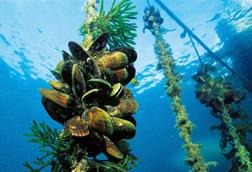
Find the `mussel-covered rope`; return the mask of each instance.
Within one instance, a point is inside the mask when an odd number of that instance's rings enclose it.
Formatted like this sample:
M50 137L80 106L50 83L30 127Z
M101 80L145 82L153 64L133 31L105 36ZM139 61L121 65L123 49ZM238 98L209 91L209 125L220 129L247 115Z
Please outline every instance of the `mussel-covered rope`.
M232 119L229 114L223 101L222 100L221 105L223 109L222 120L226 126L228 130L228 134L233 142L234 147L235 151L235 156L237 160L240 164L241 169L240 170L252 171L252 164L250 160L250 154L247 150L245 146L241 144L236 128L234 127L232 123Z
M83 4L86 14L85 22L87 26L90 26L90 27L88 27L87 32L84 37L83 44L83 48L88 49L91 45L94 40L92 32L92 27L91 29L92 22L95 21L98 15L97 10L97 0L87 0L85 4L84 6Z
M155 52L159 58L163 69L164 70L164 74L168 80L167 79L166 88L167 93L172 99L172 109L174 110L176 117L176 127L178 128L180 135L183 139L185 143L183 147L186 152L186 163L192 167L192 171L197 172L204 172L208 171L208 167L211 165L216 165L212 162L206 163L200 152L200 145L193 143L191 136L193 125L189 118L184 105L182 103L180 97L180 88L179 84L181 76L175 72L175 62L172 56L171 50L169 46L164 39L162 33L160 29L160 24L154 22L154 31L153 33L155 37Z
M242 96L238 99L238 94L239 94L238 90L231 88L229 83L225 82L224 78L218 77L214 78L209 72L215 72L214 68L210 65L206 64L202 64L199 69L196 75L192 76L197 83L196 86L196 96L202 104L204 104L212 109L211 114L217 118L221 120L221 125L216 128L222 131L220 145L224 155L228 155L228 159L232 158L233 164L237 164L236 165L237 170L246 171L251 171L250 153L243 143L241 141L237 130L233 123L233 118L235 119L238 117L231 117L235 113L239 113L236 108L234 110L234 104L241 102ZM231 149L230 153L224 153L226 152L225 148L227 147L227 143L230 143Z

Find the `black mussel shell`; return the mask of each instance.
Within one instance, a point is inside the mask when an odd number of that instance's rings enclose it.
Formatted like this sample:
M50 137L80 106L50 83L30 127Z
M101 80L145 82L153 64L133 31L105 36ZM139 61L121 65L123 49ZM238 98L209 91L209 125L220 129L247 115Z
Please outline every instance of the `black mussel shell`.
M74 64L72 70L72 88L73 94L77 97L81 97L86 91L86 85L85 80L81 71L78 65L76 64Z
M126 116L122 118L129 121L130 121L130 122L136 126L137 126L137 122L135 118L132 116Z
M66 52L67 51L62 50L62 54L63 58L64 61L68 61L72 60L72 59L71 55Z
M86 52L78 43L71 41L68 43L68 46L70 50L70 51L74 58L78 61L86 61L89 57L89 56Z
M100 51L105 48L106 45L108 41L108 37L109 37L108 33L104 33L98 37L91 46L88 51L88 52L92 54L93 53L99 52Z
M91 79L86 83L88 83L88 87L91 89L93 89L97 88L101 93L101 94L105 95L109 95L112 90L112 86L111 85L108 81L101 79Z
M61 80L61 76L59 72L54 70L51 70L52 73L57 80Z
M127 67L128 75L129 76L125 79L123 79L120 81L123 85L127 85L135 76L136 71L133 65L134 64L130 65Z
M106 68L102 68L101 71L101 77L102 79L107 81L113 85L116 83L118 83L118 80L115 74L110 70Z
M52 119L62 124L66 121L73 116L70 110L63 107L55 103L47 98L43 96L42 97L42 103L45 109Z
M73 65L74 65L72 61L68 61L64 63L62 67L61 73L61 77L65 83L66 83L70 86L72 86L72 71Z

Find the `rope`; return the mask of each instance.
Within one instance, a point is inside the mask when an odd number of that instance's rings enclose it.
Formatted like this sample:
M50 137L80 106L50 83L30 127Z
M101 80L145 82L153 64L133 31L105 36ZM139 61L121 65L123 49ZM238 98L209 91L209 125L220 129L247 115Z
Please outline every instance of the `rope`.
M188 35L193 47L196 54L201 65L203 63L202 60L201 56L200 56L197 48L192 38L190 33L188 33Z

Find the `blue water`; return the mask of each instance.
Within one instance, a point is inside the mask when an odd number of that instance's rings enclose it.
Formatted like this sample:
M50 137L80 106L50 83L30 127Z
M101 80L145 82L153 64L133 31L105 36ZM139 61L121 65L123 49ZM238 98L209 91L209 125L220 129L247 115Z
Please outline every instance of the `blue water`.
M53 128L58 128L62 127L49 117L42 106L40 99L39 88L48 88L47 80L52 78L50 71L61 58L61 50L68 50L67 45L69 40L81 42L82 38L78 30L85 16L81 8L83 1L20 1L7 1L1 0L0 5L0 120L0 171L26 171L22 164L25 161L31 161L40 154L39 150L36 145L29 143L23 134L29 130L33 120L44 121ZM142 34L143 23L142 19L143 11L146 5L145 1L134 0L138 13L136 47L138 54L138 59L136 63L137 77L140 84L132 88L140 107L139 111L135 116L137 120L137 135L130 142L134 154L141 160L137 168L132 171L150 172L158 170L159 172L174 171L182 172L190 169L184 165L184 152L181 147L182 141L175 127L175 117L170 108L170 100L166 95L164 88L165 79L162 74L162 70L155 70L158 62L153 51L154 37L148 32ZM183 76L183 87L182 100L186 107L191 120L195 123L196 127L193 131L193 141L202 144L203 156L208 160L218 161L219 165L210 171L227 171L229 164L220 153L219 146L219 133L208 130L211 126L219 123L209 114L209 110L199 103L194 94L194 82L191 78L192 74L197 71L198 63L197 58L187 38L182 39L178 36L184 31L161 10L161 14L165 19L164 26L169 29L175 30L166 34L166 40L171 46L178 65L177 69ZM219 19L218 14L228 11L234 12L238 9L248 9L252 7L252 3L248 0L238 1L201 0L195 1L185 0L163 1L210 47L215 51L219 51L223 47L223 42L216 31ZM241 32L251 27L250 13L230 22ZM226 54L225 60L232 65L234 58ZM199 48L200 54L205 54L204 50ZM246 56L250 62L251 58ZM243 71L244 74L250 71ZM155 3L151 1L154 5L158 7ZM240 43L245 43L242 39Z

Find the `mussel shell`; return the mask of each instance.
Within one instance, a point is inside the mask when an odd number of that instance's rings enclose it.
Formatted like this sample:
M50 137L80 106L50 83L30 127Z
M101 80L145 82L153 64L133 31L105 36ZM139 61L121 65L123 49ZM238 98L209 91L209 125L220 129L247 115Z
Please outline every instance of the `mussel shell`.
M112 90L110 94L110 97L115 97L119 98L122 97L123 93L124 95L123 90L123 85L121 83L117 83L112 86Z
M73 60L72 56L65 51L63 49L62 52L63 59L65 62L68 61Z
M45 109L52 119L62 124L67 120L72 117L73 114L72 113L70 110L63 107L55 103L49 99L43 96L42 97L41 102L42 100L42 105L43 105Z
M120 69L126 67L128 64L128 59L127 55L121 52L113 52L105 54L99 59L98 60L98 66L106 68L113 69L111 70Z
M61 81L62 79L60 73L54 70L51 70L52 73L56 79Z
M128 77L127 78L123 78L120 82L124 85L127 85L135 76L136 71L133 65L129 65L127 68L128 73Z
M123 153L124 155L128 155L131 150L130 147L129 142L128 144L127 140L123 139L121 139L115 142L116 147L121 151L119 152Z
M72 70L72 88L73 94L77 97L81 97L86 91L86 84L83 76L80 70L78 65L76 64L74 64Z
M122 159L123 157L123 155L120 151L110 139L106 136L104 136L104 138L106 145L106 153L114 158L118 159Z
M86 79L88 80L94 78L101 78L101 72L98 66L96 65L91 57L89 57L86 62L82 65L81 70L85 78Z
M62 60L59 62L58 63L55 68L55 69L51 71L53 75L54 75L56 79L61 80L62 78L61 77L61 73L62 67L64 63L64 61Z
M64 63L61 70L61 77L65 83L67 83L71 88L72 84L72 71L74 63L72 61L68 61Z
M66 93L69 93L70 91L70 87L66 84L61 82L55 81L51 81L47 82L53 87L53 89Z
M117 78L120 83L126 79L128 78L129 74L127 69L126 68L122 68L122 69L113 70L113 71Z
M134 77L136 72L134 66L132 65L131 65L127 66L128 67L122 69L114 70L113 71L120 83L124 84L122 85L127 85Z
M89 135L88 123L79 116L76 116L72 118L67 121L65 125L66 130L73 136L78 137L83 137Z
M110 83L102 79L92 79L88 80L88 85L90 89L98 88L97 89L102 93L100 94L107 95L111 92L112 88Z
M58 63L55 68L54 71L60 73L62 69L62 67L64 63L64 61L62 60L59 62Z
M129 88L125 87L123 87L123 94L122 99L134 99L134 97L133 93Z
M100 108L96 107L93 107L88 110L84 112L83 117L85 119L86 119L90 128L93 129L98 132L106 135L109 136L113 134L114 126L113 121L109 114L107 112Z
M112 50L116 52L117 51L118 51L123 53L127 55L129 63L132 63L136 61L137 57L137 52L132 48L119 48Z
M114 124L114 132L112 136L112 138L117 139L130 139L134 137L136 133L136 129L135 125L128 121L120 118L114 117L112 117Z
M120 100L120 101L119 105L114 108L109 108L107 109L110 115L116 117L121 117L121 118L129 116L137 112L138 110L138 103L133 99L124 99Z
M44 89L40 89L40 93L45 97L57 104L63 107L67 108L73 105L74 101L73 101L72 97L67 94L54 90Z
M87 136L83 137L74 137L74 141L73 145L74 144L78 143L77 144L82 146L85 150L88 156L93 158L102 153L106 150L106 144L102 134L100 134L93 130L89 128L89 134ZM81 154L81 158L82 156L84 154Z
M71 41L68 44L68 46L70 50L71 53L75 59L75 60L80 61L88 61L86 60L90 57L89 56L86 52L78 43Z
M125 116L122 118L132 123L133 124L135 125L133 126L137 126L137 122L135 118L132 116Z
M100 78L101 74L100 70L99 69L96 65L93 60L81 46L77 43L73 42L69 42L69 44L68 45L71 52L74 57L78 62L80 64L81 64L80 68L86 80L87 79L96 78Z
M100 69L101 73L101 77L102 79L107 81L113 85L114 84L118 82L118 80L115 74L109 69L106 68L102 68Z
M123 99L119 102L121 103L116 107L119 109L122 114L123 115L127 115L136 113L138 110L138 103L133 99Z
M87 91L82 97L82 102L87 106L93 106L93 105L98 103L97 100L97 99L101 98L100 90L96 89L94 89Z
M100 35L93 43L90 47L88 51L88 53L92 54L100 51L104 49L108 41L108 37L109 37L108 33L104 33Z

